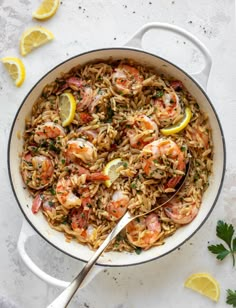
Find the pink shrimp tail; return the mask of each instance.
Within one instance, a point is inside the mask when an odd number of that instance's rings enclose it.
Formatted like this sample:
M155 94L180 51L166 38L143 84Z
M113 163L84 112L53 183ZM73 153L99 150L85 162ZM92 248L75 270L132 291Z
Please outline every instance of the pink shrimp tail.
M37 195L34 199L32 205L32 211L34 214L38 213L39 210L42 204L43 200L43 198L41 194L37 194Z

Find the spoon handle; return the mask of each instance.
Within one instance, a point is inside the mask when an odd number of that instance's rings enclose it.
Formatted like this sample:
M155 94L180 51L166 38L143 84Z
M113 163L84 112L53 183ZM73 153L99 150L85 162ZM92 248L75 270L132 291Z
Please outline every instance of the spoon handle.
M102 244L86 264L81 271L74 279L66 289L46 308L66 308L75 293L82 283L87 275L90 271L99 257L103 252L105 249L109 244L119 233L133 218L128 211L126 213L120 220L116 226L107 237Z

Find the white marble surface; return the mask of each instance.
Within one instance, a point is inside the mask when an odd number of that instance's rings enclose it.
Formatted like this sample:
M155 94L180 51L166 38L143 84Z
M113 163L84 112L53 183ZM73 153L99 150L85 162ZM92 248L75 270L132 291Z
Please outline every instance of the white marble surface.
M32 25L40 24L51 30L55 35L54 41L29 55L24 60L27 71L26 83L19 89L15 89L1 65L0 70L0 89L1 93L0 132L1 145L0 150L0 201L1 207L0 224L1 228L0 237L1 252L0 273L0 307L15 307L38 308L45 307L61 291L41 281L24 265L18 254L16 246L23 218L11 190L7 170L7 144L10 127L16 112L24 97L37 80L51 68L60 62L81 52L97 48L122 45L140 26L151 21L160 21L172 23L182 27L194 34L210 49L213 59L213 66L208 85L208 92L220 117L225 134L227 149L227 168L226 177L222 193L212 214L202 228L186 243L180 249L161 259L136 267L108 269L100 274L85 288L78 293L69 307L100 308L135 308L148 307L153 308L190 307L196 308L203 307L231 307L225 304L226 288L236 289L236 272L229 257L220 263L207 250L208 241L212 242L216 241L215 228L218 219L223 219L236 226L236 163L235 159L236 145L235 133L236 129L236 100L235 96L236 74L236 44L234 24L234 0L147 0L90 0L70 1L63 0L56 16L44 23L32 21L31 14L40 1L24 0L0 0L0 57L11 55L18 56L19 37L24 29ZM41 267L60 278L69 279L77 272L78 262L57 251L42 240L39 236L34 236L29 242L27 246L32 257ZM168 37L165 42L159 34L151 32L144 39L145 48L172 60L189 71L194 70L202 60L189 49L188 43L180 39L171 41ZM209 300L183 287L183 282L190 273L202 271L212 273L221 285L221 297L218 305Z

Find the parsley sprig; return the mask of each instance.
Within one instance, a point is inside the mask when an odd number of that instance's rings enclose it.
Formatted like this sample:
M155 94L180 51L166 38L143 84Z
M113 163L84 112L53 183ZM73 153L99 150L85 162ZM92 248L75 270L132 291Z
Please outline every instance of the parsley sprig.
M234 234L234 228L232 224L228 224L220 220L217 222L216 233L217 236L227 244L226 248L223 244L212 245L208 246L209 251L213 252L212 253L218 255L215 257L219 260L223 260L227 255L231 254L233 261L233 266L235 266L235 261L236 245L236 237L233 238Z
M236 307L236 290L234 291L233 291L229 289L228 288L227 293L226 303L233 306L234 307Z

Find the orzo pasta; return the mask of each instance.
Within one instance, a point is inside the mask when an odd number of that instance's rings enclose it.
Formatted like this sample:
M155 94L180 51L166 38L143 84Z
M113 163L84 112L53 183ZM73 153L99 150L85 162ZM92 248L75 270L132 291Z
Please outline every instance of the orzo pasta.
M93 63L76 67L69 72L62 75L44 88L40 97L33 103L31 118L26 120L24 139L24 146L20 168L24 182L33 198L32 212L42 211L49 224L53 229L64 232L67 240L75 239L80 243L88 245L92 249L97 249L121 217L128 210L135 214L146 212L156 205L160 199L174 191L185 172L186 164L191 156L190 173L184 187L171 202L151 214L133 221L120 234L108 249L132 251L139 247L147 249L153 246L162 245L167 237L174 234L177 228L192 221L198 212L203 194L208 186L208 178L212 168L213 148L208 118L200 109L198 104L180 81L161 75L152 69L138 65L130 60ZM62 93L72 93L76 103L76 111L72 122L63 128L59 110L59 100ZM181 123L185 116L186 109L190 110L192 117L188 124L176 133L168 135L162 133L162 129ZM119 166L116 171L119 175L110 185L106 185L110 176L103 172L107 165L115 159L119 159Z

